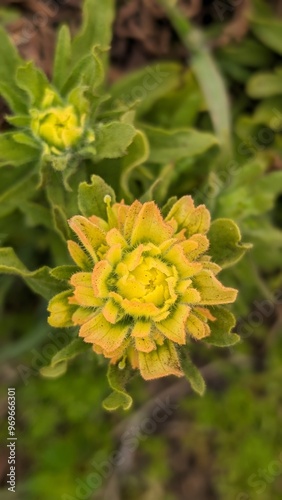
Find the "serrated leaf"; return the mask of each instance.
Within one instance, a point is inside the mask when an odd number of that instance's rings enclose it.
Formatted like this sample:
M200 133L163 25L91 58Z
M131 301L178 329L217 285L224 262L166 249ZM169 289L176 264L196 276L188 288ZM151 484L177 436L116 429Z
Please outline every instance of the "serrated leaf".
M79 208L81 212L85 217L89 217L93 215L97 215L97 216L107 220L107 208L104 199L107 194L111 197L111 202L115 203L116 199L114 190L108 185L105 182L102 178L96 175L91 175L91 183L87 184L86 182L80 183L78 190L78 202Z
M52 378L58 377L62 375L66 372L67 368L67 363L79 355L89 350L89 345L85 343L82 339L79 338L74 340L68 345L55 354L52 359L50 365L44 367L40 369L40 374L45 377Z
M231 312L223 307L219 306L215 306L210 309L212 314L216 319L216 321L210 321L209 324L211 331L211 335L202 340L209 344L219 347L226 347L234 345L240 341L240 337L235 333L230 333L234 327L236 323L235 318Z
M62 285L54 278L50 274L50 269L46 266L34 271L29 271L17 256L12 248L0 248L0 273L7 274L13 274L21 277L32 290L48 300L58 293L62 291Z
M136 133L136 129L132 125L120 122L113 122L106 124L101 124L96 130L96 137L95 146L97 150L96 161L106 158L117 158L125 155L130 144L131 144Z
M150 148L149 161L153 163L165 163L165 164L179 160L185 157L192 157L203 153L208 149L218 143L216 137L210 133L200 132L194 129L181 129L169 131L159 128L146 125L141 125L149 141Z
M65 25L60 28L57 39L55 55L54 59L53 78L53 82L56 87L60 90L63 86L68 74L69 67L71 62L71 39L70 32L68 26Z
M186 351L187 348L181 348L180 353L181 353L180 358L180 364L186 378L190 383L193 390L201 396L203 396L205 392L206 386L205 382L199 370L193 363L191 359Z
M253 246L250 244L241 244L241 234L239 229L235 222L230 219L221 218L212 222L208 236L210 242L209 253L211 256L213 261L223 268L229 267L233 265L243 257L244 253Z
M132 399L130 395L125 391L125 386L133 375L133 373L130 367L126 366L121 370L118 365L114 365L110 364L109 366L107 375L109 383L113 391L103 402L103 407L109 411L113 411L121 407L125 410L127 410L131 407L132 403Z
M13 137L14 133L10 132L0 134L0 166L8 165L15 166L20 166L31 162L36 161L39 155L39 149L34 148L23 144L16 143Z

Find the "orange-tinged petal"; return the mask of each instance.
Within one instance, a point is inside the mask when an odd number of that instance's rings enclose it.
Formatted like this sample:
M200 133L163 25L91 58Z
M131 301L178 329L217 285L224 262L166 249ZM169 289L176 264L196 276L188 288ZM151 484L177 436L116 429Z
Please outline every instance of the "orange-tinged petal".
M187 325L187 330L189 335L196 339L200 339L206 337L210 335L210 329L207 323L204 322L195 315L192 313L188 316L186 327Z
M73 260L80 268L84 270L88 270L90 266L90 261L89 257L79 245L75 242L71 240L70 239L67 243L69 252Z
M201 234L194 234L187 240L183 242L181 242L181 245L184 250L184 252L188 259L191 260L197 259L198 257L208 250L209 246L209 241L207 237L205 235Z
M139 246L132 251L131 252L126 254L123 260L124 263L127 267L129 271L133 271L142 261L143 260L142 256L144 248L144 245L140 244Z
M234 302L236 299L238 291L232 288L228 288L221 284L210 271L204 270L192 278L193 282L193 286L200 292L202 305L210 305L225 304Z
M175 266L178 272L182 279L188 278L198 273L202 268L202 264L197 262L190 262L185 255L183 250L180 245L175 245L165 254L165 258Z
M101 304L101 302L95 295L91 280L91 273L84 272L80 272L73 275L70 280L71 284L75 287L73 294L79 305L86 307L99 307Z
M106 320L111 323L114 324L116 323L119 318L120 320L120 309L115 302L111 299L109 299L104 306L102 310L102 312Z
M94 291L96 296L100 298L104 298L108 297L109 293L109 289L107 283L107 281L112 271L111 265L105 260L100 260L95 266L93 270L92 277L92 283Z
M149 322L136 321L133 327L131 334L131 336L136 337L143 338L147 337L150 333L151 329L151 323Z
M143 352L148 353L155 349L156 349L156 345L154 341L148 337L144 338L137 337L136 339L135 337L135 346L137 350Z
M156 349L149 353L145 353L139 352L138 358L140 371L142 376L145 380L150 380L170 375L182 376L183 374L179 362L178 356L175 348L171 342L166 342L162 345L157 347Z
M125 312L130 315L138 318L142 317L146 317L148 318L152 317L160 312L158 308L152 303L143 303L139 300L135 300L123 299L122 302L122 306Z
M48 318L48 323L52 326L57 328L66 327L72 326L72 315L76 308L76 306L69 304L68 298L73 294L72 290L67 290L53 297L49 302L47 310L50 312L50 316Z
M134 201L134 202L129 208L126 215L124 225L124 234L125 239L129 241L131 237L134 225L137 217L142 207L142 204L137 200Z
M128 325L120 324L113 325L104 318L103 314L99 313L82 326L80 330L79 335L87 342L99 345L101 348L107 352L113 351L119 347L122 343L129 329Z
M109 246L114 246L112 245L120 244L122 248L126 248L128 246L126 241L118 229L114 228L113 228L107 233L106 238L106 240Z
M83 324L91 318L96 312L93 313L93 310L91 310L87 308L82 307L78 307L72 316L72 321L74 325L81 325Z
M158 245L168 239L172 236L173 230L169 224L165 223L162 217L159 209L154 202L146 202L142 207L136 219L133 229L131 237L131 244L135 245L135 244L148 241L152 242Z
M212 315L211 311L207 308L199 307L194 308L194 310L198 315L204 319L211 320L209 321L214 321L217 319L216 317Z
M109 230L109 226L107 222L103 219L97 216L93 215L88 218L93 224L99 227L102 231L106 232Z
M179 344L185 344L186 340L186 334L185 325L190 311L189 307L185 305L179 304L170 316L166 319L158 323L157 322L157 326L158 330L170 340Z
M70 219L69 224L72 229L77 235L80 240L86 249L95 261L97 261L96 251L100 246L106 242L105 238L105 234L99 227L95 225L88 219L82 216L75 216Z

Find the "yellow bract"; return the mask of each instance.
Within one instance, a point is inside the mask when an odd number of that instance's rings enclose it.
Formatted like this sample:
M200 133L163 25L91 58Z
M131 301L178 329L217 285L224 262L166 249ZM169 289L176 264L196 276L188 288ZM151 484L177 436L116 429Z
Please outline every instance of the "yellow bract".
M189 338L201 339L210 335L209 323L216 320L208 306L230 303L235 300L238 291L223 286L214 275L221 269L206 254L209 244L206 234L210 224L210 215L204 204L195 208L191 196L185 196L176 202L165 219L154 202L141 203L137 201L129 206L122 203L108 204L108 223L95 216L88 218L76 216L70 220L70 226L77 236L81 246L74 242L69 242L69 251L75 263L81 268L81 272L74 274L71 279L72 291L54 297L49 305L49 324L58 327L76 325L80 327L80 335L85 341L93 344L94 351L105 356L114 364L127 356L133 368L139 369L145 379L157 378L171 374L181 376L182 372L176 346L186 344Z

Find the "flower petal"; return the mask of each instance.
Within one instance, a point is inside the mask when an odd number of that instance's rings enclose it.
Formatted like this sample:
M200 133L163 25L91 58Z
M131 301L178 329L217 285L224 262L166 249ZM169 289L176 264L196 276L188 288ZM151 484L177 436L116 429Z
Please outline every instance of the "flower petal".
M91 343L96 344L100 347L107 352L115 351L122 343L129 329L128 325L120 324L113 325L107 321L104 317L102 313L99 313L82 326L80 330L79 335L84 338L85 341Z
M163 345L159 346L154 350L152 352L148 353L139 352L138 356L139 366L142 377L146 380L150 380L165 376L171 375L182 376L183 374L180 365L176 350L174 346L171 342L165 342Z
M206 234L208 231L210 227L210 219L211 221L210 213L207 208L203 205L199 205L193 212L190 217L189 220L189 224L188 222L187 228L189 236L190 236L197 233Z
M179 344L186 344L186 332L185 327L186 321L190 311L190 309L188 306L179 304L173 313L166 319L158 323L157 326L158 330L162 333L169 339Z
M75 216L70 219L69 224L71 228L77 235L80 240L83 244L86 249L95 261L97 261L96 251L101 245L106 243L105 234L99 227L93 224L90 220L85 217L81 216Z
M189 336L190 335L196 339L200 339L206 337L211 334L210 333L210 329L207 323L206 323L201 320L195 315L191 313L188 318L186 324Z
M69 304L68 298L73 294L73 290L68 290L58 294L52 298L49 302L47 310L50 312L50 316L48 318L48 323L52 326L58 328L65 327L69 327L73 325L72 320L72 315L76 309L76 306Z
M73 293L76 300L79 305L86 307L98 307L101 305L101 301L95 295L91 280L91 273L85 272L80 272L73 275L70 280L71 284L76 288Z
M198 274L192 278L193 282L193 286L200 292L202 305L214 305L231 303L235 301L237 296L238 291L232 288L228 288L221 284L210 271L203 270Z
M142 207L142 204L137 200L134 201L134 202L129 208L126 215L124 223L124 235L125 239L129 241L131 237L134 225L137 217Z
M90 261L89 257L79 245L75 242L71 240L70 239L67 243L69 252L73 260L81 269L88 271L90 266Z
M110 264L105 260L100 260L95 266L93 270L92 277L92 283L94 291L96 296L100 298L105 298L109 296L109 291L107 283L107 280L112 272L112 268Z
M131 333L131 336L136 337L143 338L147 337L150 333L151 329L151 323L149 322L136 321L135 323Z
M169 224L165 223L162 217L159 209L154 202L146 202L142 207L136 219L133 229L131 237L131 244L135 245L135 244L148 241L152 242L158 245L170 238L173 232L173 230Z
M156 349L156 345L154 341L148 337L144 338L137 337L136 339L135 337L135 346L137 350L143 352L148 353L155 349Z

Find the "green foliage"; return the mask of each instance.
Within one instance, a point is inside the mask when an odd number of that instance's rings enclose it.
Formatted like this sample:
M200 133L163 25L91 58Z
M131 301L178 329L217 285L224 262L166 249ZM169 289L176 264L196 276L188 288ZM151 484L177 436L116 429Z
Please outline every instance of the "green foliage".
M282 125L281 20L274 14L271 1L251 0L245 32L228 42L228 19L218 22L207 20L203 28L196 27L181 13L177 2L161 1L172 24L189 56L186 66L177 61L153 62L109 84L110 49L115 11L114 1L85 0L82 28L73 38L67 25L58 29L51 80L32 62L21 58L4 28L15 13L0 9L0 93L9 108L4 130L0 134L0 296L3 375L16 385L19 398L20 438L25 460L32 465L33 472L25 483L19 478L18 495L22 498L47 500L75 494L78 478L85 480L120 447L127 452L126 437L128 432L133 449L132 469L121 475L120 495L124 498L177 498L170 491L185 473L187 484L180 494L208 477L207 491L212 491L215 498L225 499L257 494L249 479L260 481L262 500L280 500L281 478L262 479L261 475L280 455L281 432L278 425L281 371L280 304L274 295L282 287L282 223L281 218L282 176ZM188 194L208 207L213 219L208 233L210 265L216 264L223 268L220 281L239 290L238 299L228 308L213 305L207 284L199 280L198 285L210 306L210 335L179 350L182 370L195 393L181 399L180 410L175 407L159 424L147 411L165 390L183 393L181 381L141 383L124 359L116 365L109 365L107 377L104 356L94 354L89 345L77 336L78 327L68 329L63 343L59 341L63 331L46 327L46 301L60 293L62 307L58 311L71 327L74 310L68 305L72 289L70 279L80 270L70 259L66 241L73 237L67 221L75 215L98 216L105 221L114 202L155 201L165 218L177 199ZM219 359L219 375L206 376L207 390L199 367ZM120 437L119 413L112 415L115 410L129 411L125 433ZM77 247L84 269L92 269L82 247ZM232 15L230 2L213 2L225 6L227 17ZM185 469L185 462L191 465L192 484ZM100 490L110 478L101 476ZM33 449L45 451L34 458ZM152 415L163 413L155 406ZM174 471L175 464L182 464L180 470Z

